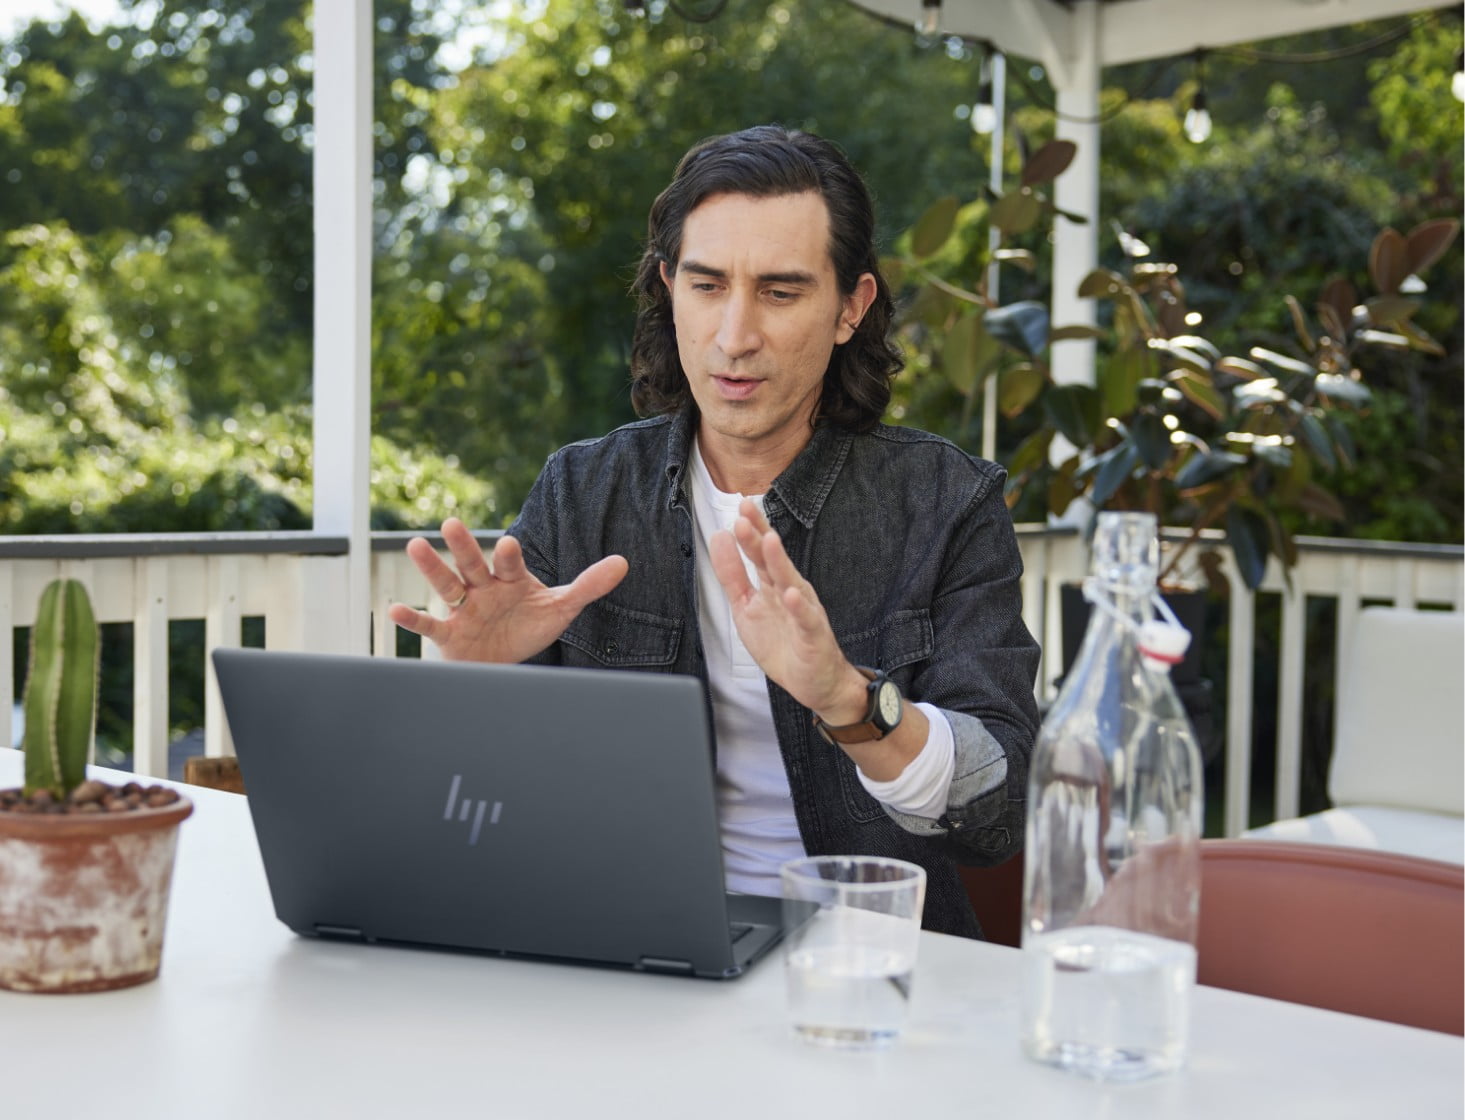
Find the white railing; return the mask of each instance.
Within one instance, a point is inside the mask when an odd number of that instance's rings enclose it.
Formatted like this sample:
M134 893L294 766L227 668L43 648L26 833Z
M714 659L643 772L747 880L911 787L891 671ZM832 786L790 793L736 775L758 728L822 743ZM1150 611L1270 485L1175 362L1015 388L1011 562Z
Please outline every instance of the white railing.
M50 579L67 574L89 585L99 622L133 624L134 766L141 774L164 775L168 769L168 623L177 620L204 620L205 650L242 644L242 619L263 617L266 647L338 651L346 648L346 538L306 533L278 533L0 538L0 743L13 743L13 630L31 625L41 590ZM1275 800L1276 817L1297 815L1300 783L1308 600L1317 597L1336 601L1337 646L1346 647L1360 606L1375 602L1463 609L1465 553L1459 546L1412 545L1302 538L1289 589L1274 565L1261 590L1281 594ZM1257 601L1231 570L1227 656L1225 833L1233 836L1246 826L1251 787ZM1060 650L1059 588L1086 573L1086 547L1076 531L1018 526L1026 570L1023 582L1025 621L1047 651ZM371 568L373 652L394 657L398 644L385 610L395 600L441 611L402 549L408 533L374 533ZM210 672L206 678L204 750L209 757L233 753L216 686ZM1051 700L1061 666L1049 655L1039 670L1039 699Z

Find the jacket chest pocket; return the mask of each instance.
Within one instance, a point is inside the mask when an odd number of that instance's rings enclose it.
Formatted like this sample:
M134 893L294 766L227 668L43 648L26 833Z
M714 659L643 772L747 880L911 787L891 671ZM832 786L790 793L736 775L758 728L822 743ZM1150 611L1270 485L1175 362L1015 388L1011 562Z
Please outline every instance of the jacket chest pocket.
M934 635L929 611L921 609L895 612L875 628L852 635L838 637L839 643L847 658L856 664L882 669L898 684L910 704L909 688L918 666L934 655ZM845 807L853 820L866 822L887 817L884 808L861 784L853 762L841 752L837 764ZM815 749L827 746L811 729Z
M600 599L589 604L558 639L567 648L566 665L573 662L611 668L647 668L672 665L677 657L682 629L680 620L618 606ZM579 657L569 657L569 650L577 651Z

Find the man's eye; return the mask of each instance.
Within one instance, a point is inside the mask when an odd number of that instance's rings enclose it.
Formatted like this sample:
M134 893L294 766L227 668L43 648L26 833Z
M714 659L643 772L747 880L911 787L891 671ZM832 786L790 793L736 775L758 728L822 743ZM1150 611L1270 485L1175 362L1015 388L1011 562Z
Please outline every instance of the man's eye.
M716 283L705 281L692 281L691 286L692 290L698 292L712 292L718 289Z
M797 298L797 293L789 291L775 289L768 292L769 297L776 302L788 302Z

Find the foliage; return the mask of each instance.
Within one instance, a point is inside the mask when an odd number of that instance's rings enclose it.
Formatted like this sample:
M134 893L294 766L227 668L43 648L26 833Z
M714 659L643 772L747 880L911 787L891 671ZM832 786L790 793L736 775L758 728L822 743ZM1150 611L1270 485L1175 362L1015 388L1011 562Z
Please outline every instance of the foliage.
M43 789L60 800L83 782L95 724L100 650L100 635L85 586L75 579L56 579L43 590L37 609L37 620L31 630L28 680L24 696L25 722L25 793L29 796Z
M122 326L144 299L180 300L181 278L170 274L174 254L152 242L122 242L109 261L99 262L79 236L64 227L31 226L9 234L0 248L0 289L8 293L10 314L0 323L0 530L9 533L141 532L308 528L310 500L310 409L302 403L237 403L237 414L195 420L189 406L194 380L206 369L230 370L234 346L216 352L206 334L192 332L185 310L152 320L196 342L200 350L136 351L141 335ZM483 519L492 516L495 498L490 484L463 474L449 457L401 449L382 436L374 439L373 520L380 528L427 524L449 511ZM254 281L240 281L233 316L223 316L222 337L241 348L256 323L245 315ZM194 294L225 294L233 282L226 252L219 267L209 271L217 286ZM104 283L108 274L153 276L147 285ZM220 245L186 223L174 244L194 237L222 252Z
M1313 321L1293 295L1285 297L1296 339L1291 354L1253 345L1245 357L1225 356L1215 344L1195 332L1176 265L1144 262L1148 247L1126 238L1133 264L1125 275L1101 268L1085 279L1078 292L1113 304L1113 345L1092 386L1029 378L1007 404L1012 411L1041 407L1044 424L1012 456L1010 496L1037 482L1047 494L1049 512L1061 515L1075 498L1084 497L1095 507L1152 511L1163 525L1188 525L1192 534L1168 556L1161 579L1180 571L1203 529L1223 527L1243 581L1254 590L1261 582L1269 553L1289 569L1297 554L1283 514L1341 520L1343 508L1319 478L1352 467L1357 453L1348 428L1335 417L1335 410L1364 406L1372 399L1359 366L1371 346L1441 352L1441 346L1414 322L1421 304L1401 291L1409 277L1421 275L1453 245L1460 224L1452 219L1420 224L1407 237L1387 228L1374 239L1367 268L1377 294L1362 305L1350 280L1331 280L1318 296ZM1201 560L1214 583L1219 573L1214 556ZM1054 457L1056 436L1067 441Z
M1046 302L1024 297L1000 306L988 282L994 265L1036 272L1036 250L1047 229L1047 219L1059 213L1046 192L1051 182L1069 166L1077 149L1070 141L1047 141L1022 163L1015 187L1001 196L993 192L964 206L954 195L936 199L897 243L897 255L882 263L889 281L904 297L896 334L907 356L907 397L910 384L937 373L943 394L956 393L962 402L956 428L964 437L970 433L974 408L986 380L1002 372L1005 385L1048 375L1042 356L1049 342L1050 320ZM988 235L989 228L1002 235L995 247ZM1072 221L1086 221L1081 215L1067 215Z

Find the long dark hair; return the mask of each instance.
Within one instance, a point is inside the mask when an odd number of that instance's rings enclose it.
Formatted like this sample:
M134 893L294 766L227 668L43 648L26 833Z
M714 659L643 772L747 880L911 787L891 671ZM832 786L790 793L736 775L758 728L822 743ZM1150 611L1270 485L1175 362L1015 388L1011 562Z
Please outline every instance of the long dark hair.
M888 338L894 307L888 285L880 273L874 245L874 208L863 181L837 146L817 136L774 126L760 126L702 141L681 158L671 182L650 207L646 245L632 289L640 303L631 352L632 402L639 416L652 416L681 409L692 397L678 355L670 295L659 273L663 261L673 272L679 261L685 218L713 194L732 193L764 198L817 191L825 201L830 217L830 251L841 295L852 295L862 272L875 276L877 295L850 339L833 350L816 419L860 432L877 424L891 397L891 381L902 365L901 355Z

